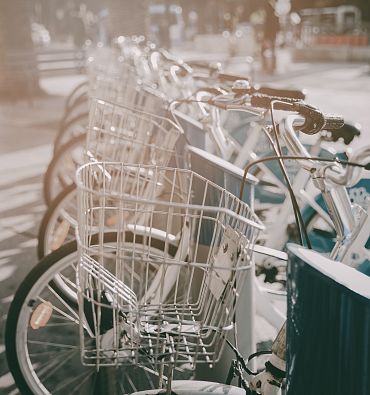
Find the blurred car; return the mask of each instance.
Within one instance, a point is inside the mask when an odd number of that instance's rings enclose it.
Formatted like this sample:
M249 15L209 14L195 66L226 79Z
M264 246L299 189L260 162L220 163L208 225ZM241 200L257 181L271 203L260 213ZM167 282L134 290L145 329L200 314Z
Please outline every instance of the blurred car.
M44 25L37 23L32 23L31 26L31 32L32 40L35 46L37 46L41 47L46 46L50 44L50 36L49 32L45 27Z

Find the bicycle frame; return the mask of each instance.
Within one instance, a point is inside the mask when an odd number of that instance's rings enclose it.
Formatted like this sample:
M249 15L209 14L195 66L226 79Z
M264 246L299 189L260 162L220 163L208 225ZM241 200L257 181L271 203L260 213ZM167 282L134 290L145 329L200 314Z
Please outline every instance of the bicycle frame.
M335 175L340 175L344 171L336 166L335 168L326 166L309 159L310 155L296 136L295 127L302 124L302 118L299 116L289 115L281 125L279 129L283 138L293 155L305 157L309 160L299 160L304 169L312 172L312 179L321 192L329 211L330 216L337 234L337 238L335 246L330 255L331 259L342 261L348 265L352 266L351 260L355 252L366 243L370 226L370 219L368 213L357 205L352 206L345 186L335 182ZM362 151L367 153L369 147L365 147Z

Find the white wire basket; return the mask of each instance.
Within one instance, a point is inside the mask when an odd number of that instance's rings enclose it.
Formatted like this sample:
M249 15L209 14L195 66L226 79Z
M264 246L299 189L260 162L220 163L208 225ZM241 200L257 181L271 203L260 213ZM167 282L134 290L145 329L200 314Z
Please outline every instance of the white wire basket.
M87 131L87 137L85 150L86 154L86 161L121 161L127 163L138 163L166 166L175 152L175 145L182 132L180 128L168 118L153 114L143 110L99 99L93 99L91 104L89 125ZM153 107L158 102L158 97L153 97ZM146 105L150 106L150 100L148 95Z
M153 86L146 84L134 77L126 79L118 76L113 76L101 74L97 79L94 86L91 90L90 94L90 98L95 98L103 100L144 110L149 113L164 114L164 113L168 106L168 98Z
M101 162L84 165L76 172L79 193L78 220L79 265L78 274L79 306L82 362L87 365L107 366L127 364L147 365L158 371L165 366L202 363L211 364L218 360L223 348L225 334L233 328L233 316L247 271L253 270L252 255L253 247L262 225L249 207L224 189L189 170L152 166L130 165L114 162Z
M122 78L126 75L134 72L134 70L128 61L122 57L121 52L118 48L108 47L98 47L88 56L86 70L87 68L87 73L89 85L89 89L94 89L95 84L97 79L100 75L106 76L117 77L121 76Z
M156 78L148 66L144 71L141 66L143 59L139 63L135 61L136 57L143 58L140 55L141 52L134 51L134 46L130 52L125 54L117 48L103 47L96 49L94 53L88 58L87 65L88 84L89 88L88 93L88 97L97 97L101 99L108 100L124 104L129 104L126 98L132 102L129 95L131 93L126 89L130 84L133 88L138 83L143 83L149 86L154 84L149 83Z

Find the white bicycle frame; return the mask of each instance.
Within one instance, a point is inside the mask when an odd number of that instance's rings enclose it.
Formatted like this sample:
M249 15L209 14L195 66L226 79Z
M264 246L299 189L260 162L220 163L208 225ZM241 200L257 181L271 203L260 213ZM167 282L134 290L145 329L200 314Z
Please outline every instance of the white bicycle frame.
M356 204L352 205L348 196L346 186L356 183L362 175L359 171L355 173L351 166L345 171L337 165L323 165L311 160L300 160L301 166L312 173L312 178L315 184L321 191L326 204L333 224L337 234L337 238L335 246L331 253L330 257L335 260L339 260L351 266L356 266L352 261L353 255L359 248L362 250L369 236L370 220L368 213ZM299 126L302 122L302 117L291 115L286 118L284 123L280 124L280 129L282 136L293 155L305 157L309 159L310 156L297 137L294 129L295 125ZM352 161L360 163L370 159L370 146L365 146L356 152L352 157Z
M297 196L302 198L304 202L308 204L329 224L334 227L338 236L335 246L330 255L332 259L340 261L352 267L364 260L364 257L370 258L370 252L365 248L370 232L370 205L366 211L356 205L351 205L345 186L349 177L343 177L342 184L338 184L338 174L343 174L343 170L337 168L334 172L331 167L308 159L311 156L298 138L294 127L302 124L302 117L290 114L279 126L279 131L289 150L291 155L305 157L309 160L300 160L302 177L297 177L293 183L293 190ZM271 227L267 227L266 245L278 249L283 247L286 241L286 235L281 231L283 222L291 212L291 202L287 198L278 216ZM257 305L257 312L264 316L272 325L279 329L284 322L286 317L284 313L267 302L265 295L261 291L261 287L257 287L258 296L256 297ZM301 186L302 180L312 178L315 186L319 188L329 210L329 214L319 206ZM354 161L370 159L370 146L361 149L354 157ZM273 300L281 300L281 295L273 295L269 293ZM313 173L309 173L311 169L316 169Z

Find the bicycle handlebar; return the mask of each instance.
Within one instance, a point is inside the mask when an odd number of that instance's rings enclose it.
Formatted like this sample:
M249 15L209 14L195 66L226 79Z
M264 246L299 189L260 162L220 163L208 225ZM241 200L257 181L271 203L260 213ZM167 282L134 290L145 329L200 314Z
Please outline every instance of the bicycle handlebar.
M276 96L293 99L299 100L303 100L306 98L306 94L305 90L282 89L277 88L273 88L265 86L259 86L257 85L252 88L253 90L253 94L262 94L270 96Z
M277 110L290 111L294 111L292 105L298 101L298 99L288 98L277 96L273 96L262 94L254 94L251 98L251 105L259 108L270 109L271 105L273 105L273 108Z
M305 118L305 122L300 131L305 134L311 135L319 132L324 129L329 130L335 130L341 128L344 124L344 120L341 115L333 114L324 114L316 108L305 104L298 104L294 107L298 108L295 110Z
M289 98L256 94L251 97L251 105L257 107L269 109L272 105L274 109L279 110L297 112L305 118L305 122L299 129L302 133L310 135L317 133L323 129L330 130L335 130L341 128L344 124L344 120L342 116L335 114L324 114L316 108L305 103L300 100Z
M315 168L320 177L324 177L328 180L337 185L347 186L351 186L357 183L361 179L362 170L360 167L348 166L344 168L339 167L338 164L324 165L320 165L313 160L297 136L294 130L300 130L305 123L305 120L299 115L289 115L280 126L280 132L290 152L295 155L300 156L306 159L299 160L302 166L309 170ZM364 146L352 154L350 158L351 162L367 165L370 158L370 146ZM336 126L338 123L338 116L334 116L329 121ZM326 119L330 118L326 115Z
M306 96L306 92L304 90L286 89L267 87L269 86L250 85L250 80L246 77L242 77L237 75L222 73L217 73L217 79L221 82L233 82L234 84L231 90L241 96L244 95L257 95L255 94L265 95L271 97L278 97L286 99L304 100Z
M216 107L226 111L231 110L244 111L249 113L260 117L263 116L264 112L265 111L259 110L255 107L250 105L247 101L245 96L237 99L231 97L230 100L227 100L226 96L222 96L218 98L217 97L209 99L207 102L208 104Z

